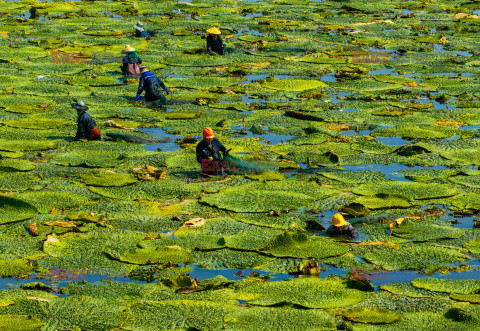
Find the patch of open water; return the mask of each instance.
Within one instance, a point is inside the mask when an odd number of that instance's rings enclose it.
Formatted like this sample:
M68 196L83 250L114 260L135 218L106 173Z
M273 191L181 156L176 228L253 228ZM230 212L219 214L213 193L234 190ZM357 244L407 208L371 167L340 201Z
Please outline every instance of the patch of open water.
M171 138L171 140L164 143L148 144L143 147L148 151L161 151L165 152L176 151L181 149L180 145L175 143L176 139L179 138L181 139L185 136L178 136L167 132L171 128L142 128L137 130L152 136L160 138Z

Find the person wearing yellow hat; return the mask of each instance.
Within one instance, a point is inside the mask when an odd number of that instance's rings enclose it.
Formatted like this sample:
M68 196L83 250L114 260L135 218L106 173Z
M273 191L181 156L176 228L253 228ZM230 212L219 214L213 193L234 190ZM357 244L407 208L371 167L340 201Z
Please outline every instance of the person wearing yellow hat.
M221 55L225 55L224 45L220 35L221 31L217 28L213 27L206 30L208 34L206 38L207 43L206 48L207 52L211 55L215 55L215 53Z
M356 236L356 232L351 224L345 220L341 213L337 213L335 214L334 214L332 218L331 225L327 228L326 233L326 234L330 236L334 236L345 235L351 238L352 238Z
M126 45L122 52L123 53L125 54L122 60L123 64L122 68L121 66L122 74L125 76L129 76L129 75L137 77L140 76L140 66L139 66L142 62L142 61L136 53L136 50L132 47L130 45Z
M228 154L227 150L218 139L214 137L213 131L210 127L206 127L203 131L203 139L197 144L196 149L197 162L202 164L202 173L208 175L212 175L221 176L222 172L222 165L221 167L222 158L220 154L221 151L224 157Z

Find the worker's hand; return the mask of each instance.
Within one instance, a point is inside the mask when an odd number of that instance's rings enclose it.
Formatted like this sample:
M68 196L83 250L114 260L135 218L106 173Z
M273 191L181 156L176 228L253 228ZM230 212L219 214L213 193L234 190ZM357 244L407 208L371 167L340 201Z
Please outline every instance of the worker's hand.
M233 149L229 149L225 152L225 156L229 154L229 152Z
M165 87L165 91L167 95L169 95L169 91L170 92L168 88L169 87Z
M139 101L140 100L140 96L138 93L135 98L135 101Z
M208 160L212 160L213 162L213 157L208 157Z

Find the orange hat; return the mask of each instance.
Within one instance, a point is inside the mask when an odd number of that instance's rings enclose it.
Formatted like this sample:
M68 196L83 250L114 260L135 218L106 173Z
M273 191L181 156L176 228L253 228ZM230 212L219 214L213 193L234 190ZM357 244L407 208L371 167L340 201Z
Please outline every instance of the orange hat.
M213 130L209 127L206 127L203 131L203 137L206 138L213 138L214 136Z

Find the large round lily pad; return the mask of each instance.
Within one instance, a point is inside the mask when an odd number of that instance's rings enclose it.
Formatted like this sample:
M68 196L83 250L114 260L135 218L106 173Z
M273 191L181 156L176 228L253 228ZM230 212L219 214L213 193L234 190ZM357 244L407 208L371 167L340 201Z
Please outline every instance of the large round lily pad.
M314 237L310 237L303 233L295 233L285 232L274 239L263 248L260 251L279 257L313 258L318 259L334 256L342 255L348 251L348 247L345 245L334 241L328 238L318 236Z
M389 182L384 182L368 184L364 184L356 187L352 190L353 193L361 195L373 195L381 193L386 194L395 194L402 195L411 199L429 199L455 196L459 191L454 187L447 185L435 183L431 183L429 184L413 182L397 181L391 181Z
M392 311L386 309L380 308L370 308L372 309L356 307L358 308L351 308L345 311L344 315L346 318L355 322L370 324L389 324L397 322L400 319L401 315Z
M274 79L276 80L269 81L262 84L262 86L275 90L286 91L301 91L313 89L321 87L329 86L322 81L316 80L312 80L290 79Z
M38 318L27 315L0 314L0 329L8 331L8 330L15 331L13 330L31 331L35 331L40 329L43 324Z
M480 289L480 281L471 279L460 280L456 280L433 278L417 278L412 281L411 284L416 287L425 289L437 292L456 293L463 294L472 294L477 293Z
M291 280L274 282L267 282L252 280L247 280L237 284L237 299L246 300L251 304L263 306L269 306L281 303L291 303L310 308L334 308L347 306L364 300L365 294L358 290L352 289L348 289L341 279L333 278L327 278L323 279L317 278L296 278Z
M134 175L125 173L102 172L100 173L95 173L85 174L81 176L84 182L88 185L94 186L115 187L123 186L127 185L132 184L138 181L138 180Z
M22 200L10 197L4 196L0 196L0 210L3 210L0 214L0 224L10 223L27 219L31 218L38 214L38 210L32 205Z
M69 125L72 125L73 123L67 120L63 119L50 119L39 117L29 117L25 118L15 119L4 121L3 123L8 126L17 128L26 129L45 130L62 128Z

